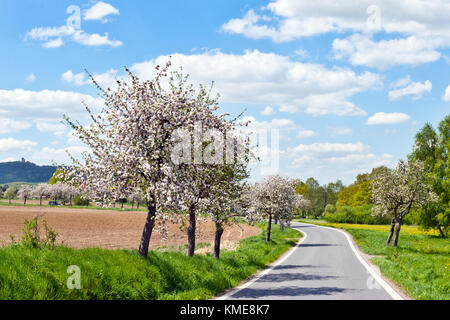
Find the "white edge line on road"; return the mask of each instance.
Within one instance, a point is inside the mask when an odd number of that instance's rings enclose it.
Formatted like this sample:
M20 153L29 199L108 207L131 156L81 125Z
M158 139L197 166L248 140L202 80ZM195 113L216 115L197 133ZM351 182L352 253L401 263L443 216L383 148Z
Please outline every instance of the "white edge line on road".
M239 286L233 288L227 293L221 296L216 298L216 300L225 300L230 298L230 296L235 294L240 291L246 288L252 284L271 271L277 266L284 262L297 248L307 237L307 235L305 232L298 230L299 231L303 234L303 237L287 252L279 259L274 262L267 267L253 278L250 280Z
M349 235L345 232L344 231L337 228L333 228L329 227L310 224L307 225L313 225L313 226L325 228L333 230L338 231L343 234L344 234L352 250L358 259L371 275L385 290L394 300L404 300L379 274L363 259L355 247L353 241Z

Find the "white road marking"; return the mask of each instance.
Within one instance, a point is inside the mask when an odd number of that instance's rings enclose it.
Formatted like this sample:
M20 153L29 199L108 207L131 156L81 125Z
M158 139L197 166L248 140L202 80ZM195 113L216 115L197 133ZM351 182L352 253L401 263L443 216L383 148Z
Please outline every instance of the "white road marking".
M378 274L378 273L363 259L355 247L352 240L348 234L342 230L338 229L339 228L334 228L309 224L318 227L325 228L337 231L345 235L346 238L352 250L358 259L370 274L384 289L394 300L405 300Z
M363 259L355 247L351 238L347 233L342 230L335 228L328 227L305 223L304 224L322 228L325 228L340 232L345 236L353 252L357 258L374 279L378 282L389 295L395 300L405 300ZM217 298L217 300L224 300L228 299L233 295L242 290L248 287L265 275L272 271L274 268L284 262L303 242L307 237L307 233L302 230L298 230L305 236L298 241L296 245L289 250L282 258L276 261L253 278L249 281L237 287L230 289L229 292Z
M225 300L230 298L230 296L246 288L274 269L277 266L284 262L297 248L307 237L307 235L305 232L298 230L299 231L303 234L303 237L286 253L284 255L281 259L277 260L270 265L253 278L247 282L237 287L230 289L230 291L222 296L219 297L215 300Z

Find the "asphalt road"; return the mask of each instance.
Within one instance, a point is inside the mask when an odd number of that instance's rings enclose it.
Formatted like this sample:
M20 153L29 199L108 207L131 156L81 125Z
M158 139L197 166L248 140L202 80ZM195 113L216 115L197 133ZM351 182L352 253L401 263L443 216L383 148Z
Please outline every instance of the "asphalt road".
M270 268L265 270L258 276L241 286L231 290L219 299L273 299L277 300L296 299L320 299L384 300L399 299L400 297L376 272L367 265L354 251L346 235L342 232L335 229L321 227L307 224L293 223L291 227L306 233L306 238L283 258L277 262Z

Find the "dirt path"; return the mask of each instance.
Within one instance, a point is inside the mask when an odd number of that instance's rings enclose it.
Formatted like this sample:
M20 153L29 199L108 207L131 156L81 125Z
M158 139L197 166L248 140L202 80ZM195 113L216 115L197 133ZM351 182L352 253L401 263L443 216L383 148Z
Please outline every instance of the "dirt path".
M98 247L108 249L137 249L145 222L146 212L124 212L104 210L37 207L0 206L0 245L6 245L10 243L10 234L14 235L16 239L20 237L24 219L39 216L47 221L49 226L59 233L58 241L75 248ZM186 232L180 230L179 225L169 224L169 238L165 242L159 233L153 233L150 248L165 246L176 248L187 243ZM243 224L237 226L229 227L224 234L223 241L228 247L232 248L234 243L242 239L259 234L261 229ZM214 242L214 224L210 222L200 223L200 231L196 242Z

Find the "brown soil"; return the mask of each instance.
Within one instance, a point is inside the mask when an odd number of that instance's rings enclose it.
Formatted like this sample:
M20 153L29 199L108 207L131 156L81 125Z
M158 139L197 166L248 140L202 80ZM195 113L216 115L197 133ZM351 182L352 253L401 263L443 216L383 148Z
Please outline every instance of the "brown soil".
M50 227L59 233L58 242L76 248L98 247L108 249L137 249L139 244L146 218L146 212L124 212L108 210L58 208L38 207L30 207L0 206L0 245L6 245L11 242L10 235L14 235L16 240L20 238L23 224L25 218L29 219L39 215L40 220L45 219ZM185 231L180 230L180 225L168 224L168 238L163 240L161 234L153 232L150 248L165 247L172 247L177 248L187 243L187 236ZM261 230L255 227L242 224L225 228L222 239L223 249L234 249L238 240L259 234ZM214 222L200 222L197 243L214 243ZM202 248L199 253L210 251Z

